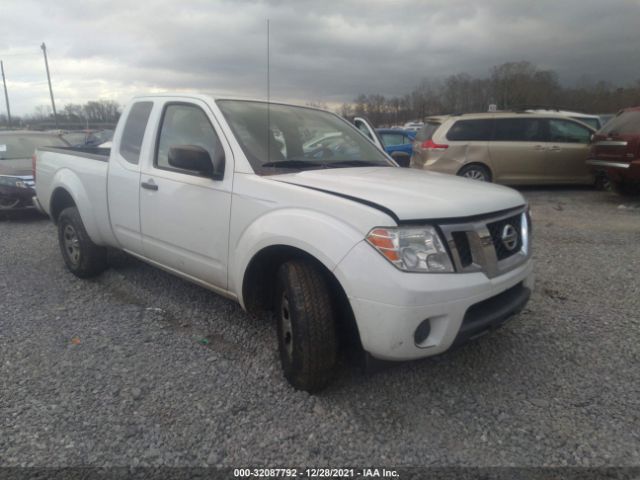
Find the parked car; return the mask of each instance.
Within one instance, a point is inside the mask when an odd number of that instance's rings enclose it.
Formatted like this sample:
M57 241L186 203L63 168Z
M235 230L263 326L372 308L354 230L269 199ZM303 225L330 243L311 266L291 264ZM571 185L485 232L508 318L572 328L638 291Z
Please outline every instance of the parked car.
M566 110L547 108L531 108L526 110L526 112L544 114L553 113L567 117L572 118L588 125L596 130L600 129L603 125L603 123L600 115L593 115L580 112Z
M630 195L640 194L640 106L622 110L601 129L594 136L587 163L597 170L604 170L613 188L623 195L632 194Z
M394 152L404 152L410 157L412 153L413 143L416 135L416 131L393 129L376 129L377 132L381 138L385 151L389 154L393 156ZM404 167L409 165L400 165Z
M66 132L62 134L62 138L72 146L77 147L90 146L97 146L103 143L110 141L113 135L113 130L106 129L104 130L95 130L85 129L87 130L72 131Z
M33 207L34 188L34 180L32 172L32 158L37 148L43 146L64 147L69 145L57 135L46 133L27 131L0 131L0 211L13 210Z
M81 278L97 275L107 267L106 247L121 248L134 256L234 300L249 311L275 310L280 358L285 377L296 388L315 392L329 382L345 332L354 331L357 345L373 357L388 360L408 360L437 354L498 326L525 306L533 286L529 208L519 192L504 187L400 168L347 121L334 114L312 108L244 100L214 99L206 95L166 95L135 98L125 109L116 128L111 153L53 148L39 148L36 158L37 202L57 225L61 254L69 271ZM335 132L347 145L341 150L302 150L307 140ZM284 148L275 140L276 132L284 138Z
M483 113L431 118L417 135L411 160L411 167L462 176L473 179L512 185L533 184L595 184L595 177L586 163L591 137L596 130L582 122L555 114L513 113Z
M353 123L358 129L364 135L377 147L388 154L400 167L408 167L410 162L411 153L406 151L407 147L399 148L392 148L388 150L382 135L371 123L366 117L355 117ZM399 130L392 129L391 131L395 133ZM396 140L388 139L392 141Z
M406 122L403 128L406 130L418 132L424 125L424 122Z

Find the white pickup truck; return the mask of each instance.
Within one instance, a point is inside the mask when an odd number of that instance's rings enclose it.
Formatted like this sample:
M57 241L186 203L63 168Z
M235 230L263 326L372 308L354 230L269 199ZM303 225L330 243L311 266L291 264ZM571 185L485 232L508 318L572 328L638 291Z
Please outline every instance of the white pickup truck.
M114 247L236 301L247 311L275 311L280 357L285 377L297 389L317 391L329 383L344 332L355 330L359 344L370 357L386 360L406 360L435 355L498 326L525 306L533 286L529 213L525 199L513 189L450 176L401 168L346 120L326 111L290 105L192 95L164 95L135 98L124 111L116 129L111 149L40 148L35 158L37 204L57 225L61 252L69 271L82 278L97 275L106 268L106 247Z

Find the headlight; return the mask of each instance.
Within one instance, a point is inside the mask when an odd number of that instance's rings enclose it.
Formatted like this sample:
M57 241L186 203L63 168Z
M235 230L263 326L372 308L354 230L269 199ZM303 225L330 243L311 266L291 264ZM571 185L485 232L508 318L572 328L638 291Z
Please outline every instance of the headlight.
M375 228L369 232L366 239L373 247L395 266L401 270L412 272L447 273L455 272L449 256L435 228L431 226L414 227Z
M15 186L21 188L28 188L27 184L24 182L20 180L19 180L15 182Z

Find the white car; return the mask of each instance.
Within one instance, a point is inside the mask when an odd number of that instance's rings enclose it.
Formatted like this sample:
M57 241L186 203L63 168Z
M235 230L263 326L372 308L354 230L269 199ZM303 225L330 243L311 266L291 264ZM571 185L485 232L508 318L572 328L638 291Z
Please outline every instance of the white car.
M276 311L279 349L284 376L297 388L316 392L330 382L341 342L341 332L352 327L363 350L376 359L407 360L434 355L496 327L525 306L534 283L528 207L522 196L513 189L449 176L400 168L351 124L332 113L307 107L195 95L164 95L135 98L124 111L116 129L109 157L77 149L42 148L36 153L37 205L56 222L62 255L68 269L80 278L97 275L107 267L105 247L114 247L240 303L247 311ZM345 147L304 152L303 145L319 135L333 134L345 142Z

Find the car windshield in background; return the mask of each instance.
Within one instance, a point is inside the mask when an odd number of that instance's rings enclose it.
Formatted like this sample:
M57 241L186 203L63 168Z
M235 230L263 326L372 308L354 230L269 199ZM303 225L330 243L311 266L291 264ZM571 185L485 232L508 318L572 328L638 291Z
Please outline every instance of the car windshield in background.
M69 144L56 135L51 135L9 133L0 135L0 160L13 160L18 159L31 158L37 148L49 146L52 147L65 147Z
M264 175L312 169L369 166L392 166L392 162L368 140L344 120L330 113L309 108L274 104L269 105L264 102L233 100L218 100L218 105L231 127L251 165L257 174Z
M442 124L437 122L427 122L417 133L415 139L418 141L423 141L430 140L437 129Z

